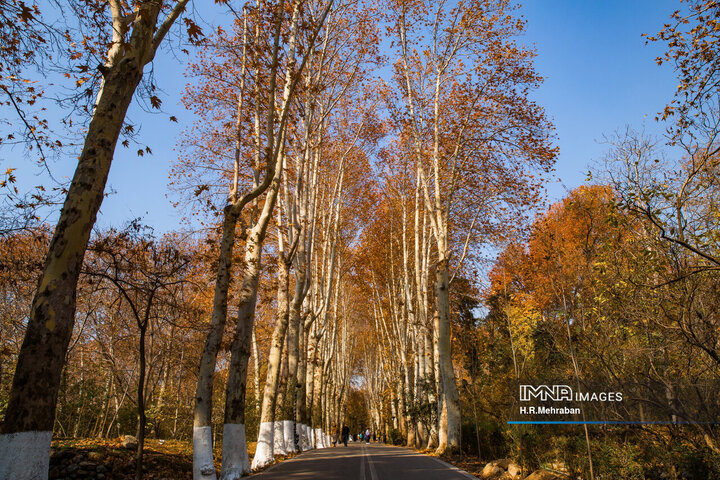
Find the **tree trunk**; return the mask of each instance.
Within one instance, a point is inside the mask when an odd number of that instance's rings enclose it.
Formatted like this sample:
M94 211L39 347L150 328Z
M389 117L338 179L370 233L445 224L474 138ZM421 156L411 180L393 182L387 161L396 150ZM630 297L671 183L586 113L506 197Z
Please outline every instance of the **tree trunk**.
M299 353L299 332L300 316L295 307L295 300L298 296L298 291L300 287L296 284L295 295L292 306L289 313L289 326L287 335L288 351L288 379L286 387L285 401L286 405L283 414L283 419L290 419L293 423L292 443L286 445L287 450L291 452L299 451L302 446L295 430L295 424L298 419L296 413L296 391L298 387L297 376Z
M80 377L79 382L80 386L78 394L79 396L79 402L78 407L76 412L76 416L77 416L73 432L73 438L78 438L79 434L81 420L83 411L84 403L84 385L85 381L84 372L84 353L82 349L80 351Z
M253 359L254 374L253 379L254 407L257 413L260 413L262 398L260 383L260 354L255 330L253 329L251 337L251 345L252 351L251 355Z
M438 332L438 324L439 318L436 310L433 317L432 340L432 363L435 390L434 397L437 404L435 411L435 420L432 424L431 432L428 441L428 448L437 447L440 443L440 425L443 405L442 388L441 372L439 364Z
M303 450L309 449L313 448L311 439L308 434L309 423L306 401L306 382L307 356L308 334L303 321L302 317L299 318L300 331L298 337L302 340L301 345L304 349L299 351L301 352L298 358L296 381L297 387L295 390L296 398L295 402L296 408L295 416L297 425L299 426L300 436L299 442Z
M195 399L193 431L193 480L215 480L216 474L213 461L212 440L212 406L213 382L217 358L225 327L227 316L228 291L230 282L230 275L235 239L237 216L229 204L225 209L213 304L213 309L210 326L204 347L201 355Z
M108 377L105 388L104 392L103 407L103 411L102 418L99 423L97 427L93 433L93 436L100 438L104 438L105 427L107 420L108 414L110 407L110 393L112 388L113 378L112 370L110 368L108 371Z
M167 388L170 378L170 366L167 362L163 361L163 365L161 365L161 370L162 376L160 388L157 399L157 402L155 407L156 415L153 425L154 434L155 438L162 438L165 432L164 432L162 423L164 418L163 411L165 408L165 400L167 393ZM164 350L163 355L167 356L172 349L172 342L169 348ZM175 332L174 329L171 329L170 335L173 336Z
M221 480L235 480L250 472L250 467L247 450L245 430L245 412L248 364L251 352L251 341L260 271L259 265L260 261L261 245L258 245L257 238L248 238L243 286L241 291L235 335L231 348L231 360L226 387L225 418L224 417Z
M0 437L0 458L14 460L0 465L0 478L27 479L48 477L50 445L61 373L74 324L77 282L91 231L101 204L114 151L127 110L142 76L142 67L134 57L122 61L108 72L97 106L90 123L84 145L49 248L43 272L31 308L26 332L19 356Z
M264 467L274 461L274 451L275 411L278 389L282 353L288 324L288 267L281 245L278 262L278 281L277 318L271 341L271 348L268 360L268 369L263 394L259 433L255 455L251 466L252 470ZM280 237L283 232L279 232Z
M438 267L436 273L436 291L438 303L437 320L438 348L438 358L442 388L442 415L440 423L440 435L437 453L443 453L448 450L457 451L460 447L461 436L459 392L456 385L451 353L451 334L449 308L448 273L446 264L443 260Z
M178 420L181 401L180 400L180 395L182 382L181 382L183 373L184 363L185 342L181 342L181 351L177 381L176 389L175 410L173 423L172 436L174 440L177 440L177 426Z
M278 155L271 186L268 190L262 212L256 224L249 232L246 247L242 288L239 297L238 318L234 340L231 349L231 360L226 389L225 418L223 440L221 480L234 480L250 472L245 433L245 409L247 373L251 347L251 339L253 330L258 286L261 271L260 266L264 240L277 198L283 166L282 155Z
M149 320L146 318L145 323L139 325L139 373L137 393L138 420L137 431L136 472L136 480L141 480L143 475L142 470L146 420L145 399L146 354L145 350L146 332ZM151 300L148 300L149 307Z
M0 458L14 461L0 464L0 478L26 479L48 477L49 451L61 374L74 323L77 284L90 234L103 198L105 186L117 141L129 106L143 74L143 67L152 60L158 47L189 0L180 0L158 29L157 20L164 2L138 1L129 42L123 38L116 41L117 28L106 64L102 68L104 77L77 166L52 238L42 274L32 303L25 335L18 360L0 437ZM119 18L113 10L113 27Z

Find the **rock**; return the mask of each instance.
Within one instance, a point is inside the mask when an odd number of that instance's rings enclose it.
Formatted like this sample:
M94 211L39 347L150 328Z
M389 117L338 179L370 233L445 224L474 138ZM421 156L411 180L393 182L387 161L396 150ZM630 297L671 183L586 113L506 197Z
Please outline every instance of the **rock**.
M508 466L507 471L508 475L512 478L521 478L522 470L520 466L516 464L511 462Z
M96 470L98 473L102 473L106 472L107 468L103 465L98 465L96 469Z
M487 479L494 479L501 476L504 472L504 470L491 462L484 467L482 471L482 478Z
M74 452L67 450L54 450L51 454L51 462L54 460L62 461L62 460L70 458L74 456Z
M502 468L503 470L507 470L510 463L512 463L511 460L507 459L498 459L500 460L495 460L489 463L491 464L498 467Z
M67 466L66 471L69 474L74 473L79 468L78 465L74 464L71 464Z
M87 456L89 461L97 461L101 460L104 456L103 452L91 451L93 452L89 452Z
M537 470L527 477L525 480L559 480L563 478L553 473L546 470Z
M122 447L128 449L136 449L138 445L138 441L134 436L130 435L125 435L122 440Z

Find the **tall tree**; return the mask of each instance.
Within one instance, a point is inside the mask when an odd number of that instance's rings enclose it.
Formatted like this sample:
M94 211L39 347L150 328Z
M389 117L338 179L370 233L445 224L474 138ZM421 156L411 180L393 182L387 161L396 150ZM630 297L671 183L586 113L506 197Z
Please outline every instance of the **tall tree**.
M472 0L451 6L445 2L430 4L411 2L394 2L391 7L391 28L397 40L396 82L398 91L405 104L398 116L410 141L421 191L435 243L434 258L437 342L439 374L439 452L460 447L460 404L451 355L450 296L453 243L462 245L456 222L466 212L475 211L469 226L460 235L472 239L476 231L489 228L497 220L500 204L513 208L534 201L538 193L538 182L532 179L532 172L547 172L552 166L555 154L547 132L550 126L541 109L529 99L529 90L537 86L542 79L534 72L532 64L533 52L516 44L513 39L523 30L523 22L512 16L513 6L506 1ZM455 252L457 263L463 258L462 252Z
M21 479L47 476L50 442L61 372L74 323L77 282L90 234L103 198L105 186L115 147L129 106L142 77L145 66L151 62L169 30L184 10L189 0L170 2L139 0L133 5L132 12L125 12L128 6L114 0L107 4L111 22L112 39L103 64L98 67L103 77L76 170L69 188L46 258L45 265L31 309L24 341L21 349L0 437L0 458L4 459L0 471L4 477Z
M275 207L283 168L287 126L291 120L292 102L309 55L297 62L295 46L299 28L308 33L307 51L311 51L332 3L322 3L317 17L302 17L304 2L259 2L251 15L245 12L237 19L232 36L220 29L209 45L205 55L194 70L203 79L189 97L197 100L203 114L221 113L204 138L193 146L203 153L198 159L209 163L188 162L190 169L201 169L217 164L220 171L229 173L219 181L231 187L221 210L223 220L213 313L200 365L195 408L194 447L194 478L215 478L212 454L211 416L212 412L212 389L218 352L225 327L234 248L238 223L242 222L241 238L245 241L245 255L240 270L240 291L237 297L239 315L231 350L232 357L226 396L222 478L233 478L249 472L244 426L245 386L261 267L260 262L265 237ZM237 72L235 89L228 99L228 89L214 82L216 74L225 75L227 71ZM220 151L229 147L232 160L230 168L222 162L225 158L205 152ZM208 185L218 180L205 178L206 183L193 186L197 197L210 189ZM249 227L242 216L246 205L253 205ZM244 155L250 151L250 173L246 175ZM230 126L223 115L232 110L235 121ZM244 142L245 132L252 132L251 142ZM282 95L277 99L278 84L282 85Z

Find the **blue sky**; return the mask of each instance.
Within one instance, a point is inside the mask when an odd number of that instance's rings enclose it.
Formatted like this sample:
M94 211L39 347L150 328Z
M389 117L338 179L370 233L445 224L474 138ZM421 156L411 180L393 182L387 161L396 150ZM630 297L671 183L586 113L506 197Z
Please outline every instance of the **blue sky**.
M656 34L668 20L671 13L678 8L679 1L657 0L528 0L521 9L527 21L527 41L537 46L536 70L547 79L534 97L554 121L560 153L557 165L557 181L548 186L550 200L557 200L584 181L591 163L602 159L607 147L602 144L602 137L628 125L660 135L665 129L653 119L671 99L677 84L672 69L668 65L658 66L654 59L665 51L661 44L645 44L642 33Z
M527 20L527 31L522 41L537 46L536 70L547 79L533 98L544 107L556 126L557 143L560 148L555 180L548 187L550 201L555 201L583 182L592 162L601 159L606 148L599 142L603 136L628 125L661 134L663 127L654 121L654 117L672 97L676 84L671 67L657 67L654 58L663 52L663 45L646 45L641 33L656 33L678 6L678 0L526 0L520 11ZM139 140L151 148L154 154L140 158L134 154L138 147L127 149L118 147L108 183L113 192L104 202L97 222L100 227L119 225L132 218L143 217L145 222L161 232L177 228L186 213L173 208L166 195L170 166L176 154L174 150L178 136L193 119L178 102L187 81L183 75L186 55L164 52L158 55L155 66L157 84L162 90L164 114L147 114L134 105L129 116L135 124L141 126ZM75 163L69 160L55 165L52 170L58 177L70 177ZM169 115L177 116L179 123L169 122ZM211 22L221 20L217 17L204 19ZM37 179L30 179L29 185L37 184Z

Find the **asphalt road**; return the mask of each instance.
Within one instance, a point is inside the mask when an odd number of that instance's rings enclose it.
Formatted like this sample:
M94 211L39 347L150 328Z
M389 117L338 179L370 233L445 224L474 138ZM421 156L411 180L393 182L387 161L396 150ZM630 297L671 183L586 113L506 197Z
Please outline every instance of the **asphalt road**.
M308 451L291 459L272 466L260 474L252 475L259 480L300 480L304 479L325 480L466 480L475 478L467 473L432 457L415 453L408 449L372 443L351 442L347 448L343 446Z

